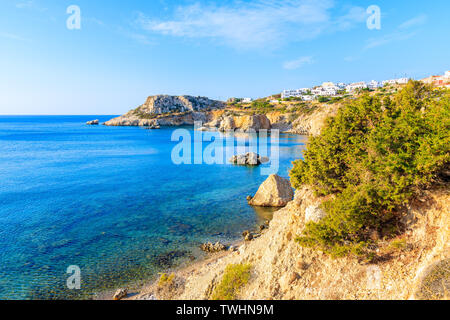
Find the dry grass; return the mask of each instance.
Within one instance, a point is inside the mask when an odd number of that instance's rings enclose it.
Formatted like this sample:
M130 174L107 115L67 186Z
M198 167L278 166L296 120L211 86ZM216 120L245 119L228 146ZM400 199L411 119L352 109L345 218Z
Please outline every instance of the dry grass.
M244 287L248 282L250 278L251 272L250 274L251 266L247 264L231 264L226 267L221 283L214 289L212 296L212 300L235 300L237 297L242 287Z

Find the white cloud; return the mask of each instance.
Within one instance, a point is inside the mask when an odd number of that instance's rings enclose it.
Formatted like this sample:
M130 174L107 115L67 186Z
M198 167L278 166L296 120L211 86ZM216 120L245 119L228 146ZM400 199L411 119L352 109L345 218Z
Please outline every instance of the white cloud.
M24 38L19 35L11 33L5 32L1 32L0 30L0 38L4 38L14 40L25 41L29 41L29 39Z
M16 3L16 7L20 9L29 8L33 7L34 6L34 2L33 0L29 0L27 1L18 1L20 2Z
M415 34L414 32L409 33L401 32L393 32L395 33L388 34L382 37L369 39L365 47L365 49L369 49L389 44L390 43L397 42L405 40L412 38Z
M407 29L416 26L422 25L426 22L428 18L427 15L423 14L421 15L420 15L407 21L406 21L399 26L400 29Z
M47 10L47 8L43 7L42 7L39 5L33 0L26 0L22 1L18 1L15 6L19 9L25 9L36 10L42 12L48 11Z
M361 21L361 8L350 7L348 14L341 17L332 17L330 10L334 7L334 0L256 0L251 2L239 2L205 5L197 3L193 5L179 6L175 11L172 18L164 20L160 20L149 17L142 13L138 16L137 23L143 29L153 33L188 38L205 38L240 49L257 48L269 48L278 47L290 42L314 38L326 31L332 32L341 29L345 29Z
M423 14L416 17L406 21L399 25L395 31L389 34L387 34L381 37L368 39L365 49L369 49L385 45L396 42L407 40L415 36L417 32L409 30L408 29L424 24L427 20L427 16Z
M287 70L294 70L299 68L305 65L314 63L313 57L309 56L305 56L291 61L287 61L283 63L283 68Z

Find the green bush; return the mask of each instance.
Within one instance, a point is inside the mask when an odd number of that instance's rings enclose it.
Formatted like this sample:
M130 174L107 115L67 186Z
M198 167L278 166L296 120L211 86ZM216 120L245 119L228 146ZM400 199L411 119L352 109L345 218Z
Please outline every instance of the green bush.
M251 272L250 274L251 266L247 264L231 264L226 267L224 275L221 282L215 289L212 295L212 300L235 300L241 288L247 284L250 278Z
M323 96L319 96L318 98L318 102L322 103L329 102L330 100L330 98Z
M398 209L408 202L416 190L431 184L442 170L449 165L450 127L450 90L433 90L420 82L410 81L407 86L390 99L364 95L339 110L337 116L329 119L320 136L311 138L302 160L296 160L290 174L294 189L304 184L312 185L318 195L334 195L322 205L328 216L318 223L309 223L302 234L297 240L301 245L319 249L334 256L342 256L351 253L359 255L370 254L371 234L375 231L384 236L395 234Z

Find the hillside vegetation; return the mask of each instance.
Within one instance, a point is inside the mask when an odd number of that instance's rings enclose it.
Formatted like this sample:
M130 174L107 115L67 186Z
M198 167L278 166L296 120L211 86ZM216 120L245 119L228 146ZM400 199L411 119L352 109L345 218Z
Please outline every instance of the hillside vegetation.
M305 184L313 187L317 195L328 196L322 207L327 213L326 217L318 223L310 222L297 240L303 246L319 249L334 256L341 256L352 254L373 257L376 249L377 240L393 237L400 232L399 214L407 203L421 190L443 179L448 179L447 173L450 157L450 90L433 89L419 82L411 81L394 96L364 95L340 108L336 117L330 118L320 135L311 138L303 159L296 161L290 174L293 187L300 188Z

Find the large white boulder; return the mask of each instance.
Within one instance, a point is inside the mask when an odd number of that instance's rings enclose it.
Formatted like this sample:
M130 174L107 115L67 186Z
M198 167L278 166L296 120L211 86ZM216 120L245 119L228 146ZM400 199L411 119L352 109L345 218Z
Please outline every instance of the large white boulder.
M259 188L256 194L249 202L250 205L258 206L271 207L282 207L284 206L293 199L294 193L289 180L283 178L277 175L270 175L266 180Z

